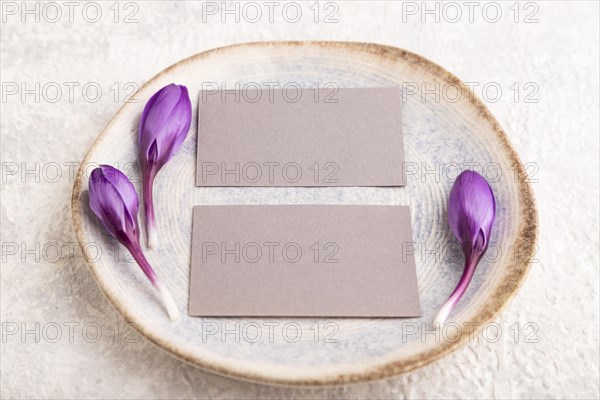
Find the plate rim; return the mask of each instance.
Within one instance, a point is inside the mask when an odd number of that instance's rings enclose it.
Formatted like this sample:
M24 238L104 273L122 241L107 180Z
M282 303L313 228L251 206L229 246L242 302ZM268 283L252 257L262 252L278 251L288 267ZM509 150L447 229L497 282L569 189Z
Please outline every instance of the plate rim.
M342 41L259 41L228 45L207 50L183 59L162 70L146 82L135 92L134 96L152 83L179 66L204 58L219 52L235 50L242 47L287 47L310 46L320 48L341 48L350 52L365 52L385 60L404 59L417 68L424 68L431 74L459 87L470 95L471 103L479 112L477 116L489 122L514 166L519 196L520 219L515 242L523 245L519 249L519 259L510 261L508 267L511 271L489 296L495 300L483 304L474 315L472 323L478 323L472 334L479 335L484 325L496 319L524 282L531 266L530 262L536 251L539 233L537 209L533 191L519 156L504 130L486 106L472 90L457 77L439 65L424 57L410 51L389 45L362 42ZM112 293L112 288L105 283L84 243L83 230L83 211L80 204L85 166L97 144L103 139L117 118L129 106L125 103L114 115L96 137L82 160L75 179L71 199L71 207L73 223L78 242L90 271L102 293L127 322L136 326L139 333L156 346L178 359L207 371L231 378L280 386L329 386L372 381L406 373L422 367L466 345L470 335L461 335L460 339L452 342L444 341L429 351L406 358L394 360L372 367L366 367L360 370L310 378L289 376L284 378L264 372L208 361L172 344L158 333L146 328Z

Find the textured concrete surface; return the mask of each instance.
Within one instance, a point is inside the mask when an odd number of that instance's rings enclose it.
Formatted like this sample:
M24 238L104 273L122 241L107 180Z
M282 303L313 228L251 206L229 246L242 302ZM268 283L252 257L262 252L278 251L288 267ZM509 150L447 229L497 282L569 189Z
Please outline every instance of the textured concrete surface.
M239 3L240 17L222 12L221 3L122 2L115 7L112 2L82 3L74 8L60 1L54 6L29 1L26 6L33 14L24 13L22 2L2 2L1 53L2 258L1 277L1 398L105 399L172 398L429 398L599 398L598 139L599 75L598 3L534 2L513 6L513 2L479 3L473 8L462 2L439 4L439 23L422 9L435 10L435 3L407 2L358 2L302 3L300 21L293 23L295 9L287 8L287 17L282 16L283 3L275 9L270 23L268 4L256 2L263 18L253 23L257 12ZM478 337L465 348L414 373L379 382L344 387L313 389L276 388L218 377L179 362L144 340L116 313L97 288L76 245L70 217L70 199L74 169L94 139L132 90L168 65L197 52L227 44L262 40L341 40L377 42L407 48L437 62L473 86L503 126L531 172L540 216L540 241L535 263L523 288L498 320L501 336ZM337 22L323 22L330 13ZM493 23L498 9L503 14Z

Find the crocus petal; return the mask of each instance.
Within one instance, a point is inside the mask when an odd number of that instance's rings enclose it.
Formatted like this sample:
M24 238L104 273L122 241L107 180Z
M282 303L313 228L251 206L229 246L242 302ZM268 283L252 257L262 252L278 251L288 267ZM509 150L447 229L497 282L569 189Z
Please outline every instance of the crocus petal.
M126 227L124 223L124 207L122 203L122 199L112 184L102 177L102 173L101 169L95 169L92 173L90 179L90 192L89 197L90 203L90 207L94 213L107 230L112 236L116 237L118 231L125 231Z
M110 166L103 165L93 170L90 179L90 207L110 234L120 240L128 240L133 242L137 241L138 233L137 216L139 203L135 189L127 177L120 171Z
M100 167L104 176L115 188L119 192L127 210L129 211L130 215L137 215L139 208L139 200L135 188L127 176L117 169L107 165L100 165Z
M178 102L169 115L162 121L161 132L155 138L155 142L158 154L158 162L159 169L170 160L179 149L187 136L191 123L191 104L186 87L181 87L180 97Z
M140 127L144 133L150 140L154 138L161 133L160 131L162 124L168 117L179 101L181 91L178 85L174 84L170 84L158 91L150 100L146 105L140 121ZM148 134L155 136L148 137Z
M172 143L176 137L182 134L187 135L191 121L191 104L187 90L179 85L171 84L162 89L154 95L146 105L140 121L140 158L148 157L148 152L151 146L155 143L157 147L159 155L159 168L170 159L171 153Z
M491 188L484 178L476 172L468 170L460 174L456 180L450 194L448 208L448 222L454 234L461 244L473 244L478 242L478 237L483 233L484 240L483 244L486 248L489 241L489 237L495 214L495 199Z
M138 137L138 141L141 146L143 137L142 133L144 130L145 121L147 120L150 110L152 110L155 103L164 89L163 88L151 96L151 97L146 104L143 111L140 119Z
M192 113L191 108L191 103L187 88L181 85L181 94L179 102L173 111L168 121L173 121L173 134L168 144L164 147L164 156L161 161L163 164L170 160L179 149L187 136L191 125L191 117Z

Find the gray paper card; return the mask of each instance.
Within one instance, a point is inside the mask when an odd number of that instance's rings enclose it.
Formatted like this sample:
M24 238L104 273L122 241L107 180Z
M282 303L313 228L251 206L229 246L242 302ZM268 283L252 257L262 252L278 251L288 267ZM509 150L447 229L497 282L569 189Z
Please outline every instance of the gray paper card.
M407 206L285 205L245 206L195 206L193 212L193 231L189 315L195 316L316 317L414 317L421 315L414 258L411 251L412 241L410 212Z
M201 91L199 97L198 141L196 186L298 186L405 186L404 155L401 116L401 93L398 87L385 88L334 88L281 90L269 89L261 90Z

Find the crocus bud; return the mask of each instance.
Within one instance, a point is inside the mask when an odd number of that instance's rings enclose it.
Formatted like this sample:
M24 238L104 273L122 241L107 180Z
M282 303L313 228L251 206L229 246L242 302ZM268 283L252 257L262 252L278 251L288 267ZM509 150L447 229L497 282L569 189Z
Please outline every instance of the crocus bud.
M89 183L89 204L91 209L100 221L108 233L115 238L128 249L146 276L161 295L163 303L172 322L179 319L179 313L174 301L168 291L159 281L153 269L144 255L139 242L139 229L137 216L139 207L139 202L137 194L133 185L127 177L119 170L107 165L102 165L92 171Z
M156 239L156 226L153 201L153 185L155 177L160 170L173 156L179 149L184 141L190 128L192 111L191 104L187 88L181 85L171 84L162 88L151 97L145 106L141 117L139 129L139 163L141 168L142 176L144 210L146 221L148 244L150 248L155 247Z
M475 171L465 170L458 176L451 190L448 205L448 223L453 233L461 244L465 261L464 271L454 291L435 317L434 324L442 325L448 316L465 292L471 280L479 262L487 250L492 227L495 217L496 208L493 191L485 179Z

